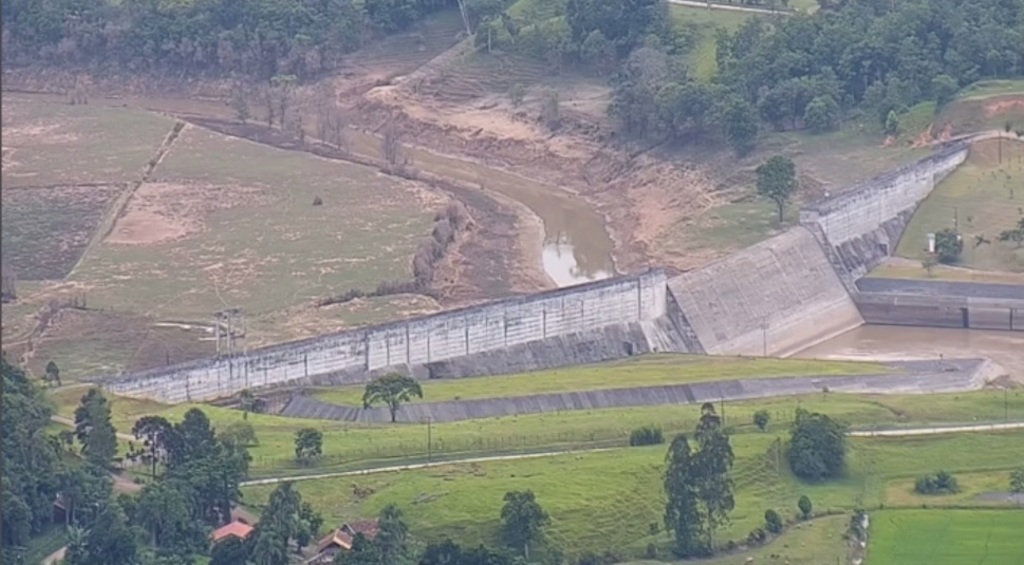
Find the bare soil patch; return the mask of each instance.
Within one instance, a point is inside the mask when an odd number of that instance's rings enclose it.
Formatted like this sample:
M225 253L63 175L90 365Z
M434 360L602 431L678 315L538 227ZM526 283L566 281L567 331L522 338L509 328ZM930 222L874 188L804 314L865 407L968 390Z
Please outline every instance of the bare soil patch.
M181 239L204 230L203 218L214 210L230 208L239 205L256 203L266 198L262 187L246 186L155 182L142 184L135 192L123 213L106 239L107 243L118 245L152 245Z

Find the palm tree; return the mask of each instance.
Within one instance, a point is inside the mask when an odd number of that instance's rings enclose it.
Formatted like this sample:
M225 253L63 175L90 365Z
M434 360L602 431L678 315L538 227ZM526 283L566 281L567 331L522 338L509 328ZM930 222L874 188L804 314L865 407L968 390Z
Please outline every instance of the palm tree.
M88 549L88 538L89 532L83 528L72 526L67 531L67 540L65 556L65 562L74 563L80 563L84 558Z

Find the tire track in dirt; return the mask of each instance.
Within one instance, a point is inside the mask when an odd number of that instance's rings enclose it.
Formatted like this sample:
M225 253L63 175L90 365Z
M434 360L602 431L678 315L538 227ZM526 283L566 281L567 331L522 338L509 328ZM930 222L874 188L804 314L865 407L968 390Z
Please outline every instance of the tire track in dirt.
M94 247L111 233L117 222L124 214L128 204L140 186L149 180L153 172L162 161L186 126L186 122L178 120L174 125L143 170L138 180L130 182L107 211L94 233L92 238L68 274L68 277L75 272L84 259Z

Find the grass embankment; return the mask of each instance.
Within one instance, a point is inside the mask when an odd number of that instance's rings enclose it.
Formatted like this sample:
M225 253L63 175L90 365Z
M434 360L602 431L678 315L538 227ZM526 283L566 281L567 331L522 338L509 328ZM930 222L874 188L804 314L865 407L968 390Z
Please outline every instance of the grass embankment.
M386 503L400 504L410 521L410 528L421 541L452 535L467 545L496 542L502 496L509 490L531 489L552 518L549 539L571 554L612 549L639 555L649 542L665 547L669 540L665 533L650 535L651 524L662 524L663 503L662 484L665 445L535 459L490 462L366 476L296 482L305 499L312 500L330 524L377 513ZM773 448L776 433L748 433L732 436L735 453L736 509L731 513L732 522L717 535L720 541L743 538L753 528L762 525L764 510L774 508L789 520L795 517L798 496L809 495L818 511L892 505L886 498L886 484L890 479L913 476L941 468L951 472L994 471L1005 474L1021 461L1018 446L1024 444L1024 432L992 434L969 434L904 438L851 439L846 476L837 481L812 485L800 483L788 472L784 458L777 468ZM264 504L273 487L247 487L244 491L248 504ZM937 496L934 505L944 504Z
M1024 530L1024 512L1017 510L951 510L940 512L932 510L900 510L871 513L871 521L867 565L961 565L967 563L982 565L1018 565L1024 562L1024 544L1021 540L1021 534Z
M626 445L630 431L646 424L660 425L667 434L691 430L696 423L696 407L667 405L626 409L587 410L486 419L432 425L430 450L435 461L446 458L484 456L507 453L617 446ZM426 459L428 430L426 423L377 425L318 420L303 420L251 413L247 419L253 426L260 445L252 447L254 477L329 472L422 461ZM751 422L754 411L768 409L773 421L768 430L781 433L787 428L797 406L822 411L858 427L873 428L984 421L1003 421L1005 400L1002 391L983 391L965 394L886 396L823 394L728 403L723 407L728 424L741 433L755 430ZM165 406L157 403L114 397L112 401L115 427L128 434L135 420L146 414L159 414L173 420L180 419L192 405ZM324 432L324 457L316 467L302 468L293 461L295 431L311 426ZM200 405L219 429L243 419L241 411ZM84 389L56 393L54 399L61 414L72 418L74 409ZM1024 420L1024 392L1014 391L1007 397L1006 414L1011 421Z
M1024 206L1024 142L1009 140L990 140L974 144L965 163L935 187L932 193L918 207L897 247L897 256L919 261L926 257L926 234L957 226L964 237L964 248L959 265L980 270L1024 272L1024 249L1011 242L998 242L997 237L1000 232L1014 228L1021 217ZM988 243L979 243L977 237L983 237ZM920 276L929 276L922 266Z
M679 384L749 378L765 378L789 376L832 376L892 373L893 369L874 363L834 361L715 357L668 354L656 354L608 363L521 374L473 378L432 380L423 383L424 401L438 401L509 397L537 394ZM361 405L364 386L344 386L321 389L315 395L322 400L342 404Z

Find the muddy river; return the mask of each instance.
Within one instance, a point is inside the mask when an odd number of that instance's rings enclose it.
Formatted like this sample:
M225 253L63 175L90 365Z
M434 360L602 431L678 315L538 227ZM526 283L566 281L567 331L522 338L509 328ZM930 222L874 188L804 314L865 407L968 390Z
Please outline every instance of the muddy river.
M989 358L998 363L1018 380L1024 379L1024 332L1014 332L871 325L865 325L797 353L795 357L830 359L880 360L956 358Z

